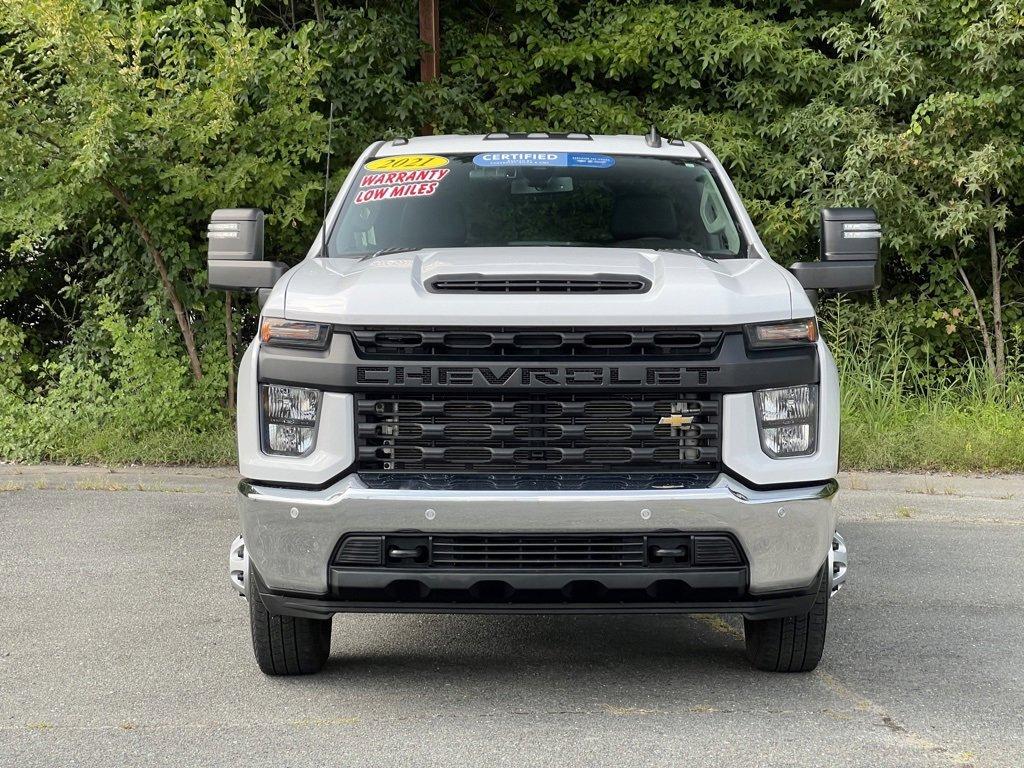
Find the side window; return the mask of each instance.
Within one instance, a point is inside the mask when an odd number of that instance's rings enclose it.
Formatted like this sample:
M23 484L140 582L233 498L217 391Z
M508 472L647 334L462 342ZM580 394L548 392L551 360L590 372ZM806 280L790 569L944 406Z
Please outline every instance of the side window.
M726 250L733 253L739 252L740 244L740 238L727 206L716 184L711 176L706 172L697 179L701 188L699 210L701 221L708 235L708 239L715 250Z

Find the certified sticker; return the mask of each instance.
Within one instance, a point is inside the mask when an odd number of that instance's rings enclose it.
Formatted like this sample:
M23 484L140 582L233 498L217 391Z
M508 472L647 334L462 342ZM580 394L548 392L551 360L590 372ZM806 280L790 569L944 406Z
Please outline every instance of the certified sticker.
M397 156L378 158L365 164L364 169L375 171L392 171L439 168L448 164L449 159L443 156L425 155L401 155Z
M616 160L611 156L593 153L557 152L488 152L476 155L473 160L474 164L479 167L535 166L546 167L575 167L608 168L614 165Z

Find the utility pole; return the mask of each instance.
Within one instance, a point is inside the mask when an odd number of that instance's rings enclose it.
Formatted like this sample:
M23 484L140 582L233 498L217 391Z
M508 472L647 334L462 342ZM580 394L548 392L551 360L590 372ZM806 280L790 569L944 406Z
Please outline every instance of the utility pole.
M421 56L420 72L422 82L427 83L436 79L439 74L439 50L440 44L439 21L439 0L420 0L419 7L419 22L420 38L427 46Z
M439 75L440 65L439 53L440 45L439 15L439 0L419 0L419 23L420 39L426 46L421 55L420 70L421 82L428 83L436 79ZM433 133L433 125L427 124L423 126L422 133L428 135Z

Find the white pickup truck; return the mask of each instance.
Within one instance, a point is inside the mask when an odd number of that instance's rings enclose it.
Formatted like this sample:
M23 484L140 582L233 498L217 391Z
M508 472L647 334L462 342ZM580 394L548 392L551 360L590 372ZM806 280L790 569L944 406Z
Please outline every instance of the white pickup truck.
M294 268L263 258L263 212L252 209L219 209L210 220L209 281L213 288L260 291L260 330L241 360L237 410L242 534L230 547L231 581L248 600L256 660L264 673L282 675L316 672L329 657L332 615L341 612L642 613L735 613L743 616L748 656L755 668L785 672L813 670L823 654L829 600L846 578L846 547L835 526L840 397L836 367L814 319L816 292L870 290L878 284L879 224L871 209L822 210L822 258L785 268L771 260L720 161L700 143L665 138L648 136L535 133L426 137L375 142L354 164L305 259Z

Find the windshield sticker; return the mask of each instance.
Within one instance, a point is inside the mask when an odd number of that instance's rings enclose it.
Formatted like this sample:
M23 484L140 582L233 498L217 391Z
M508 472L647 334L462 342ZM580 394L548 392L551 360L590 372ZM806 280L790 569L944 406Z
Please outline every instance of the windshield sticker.
M568 153L568 167L579 167L610 168L615 164L614 158L607 155L591 153Z
M435 181L389 186L369 187L358 191L354 198L354 203L359 204L376 201L402 199L412 197L429 196L435 194L439 182Z
M436 169L366 173L360 181L360 187L386 186L400 184L441 181L448 175L450 169L444 168Z
M382 171L440 168L447 165L449 161L448 157L429 155L404 155L402 156L385 157L372 160L364 165L365 170Z
M552 167L576 167L609 168L615 164L614 158L607 155L591 153L538 152L490 152L479 154L472 160L477 167L531 166Z

